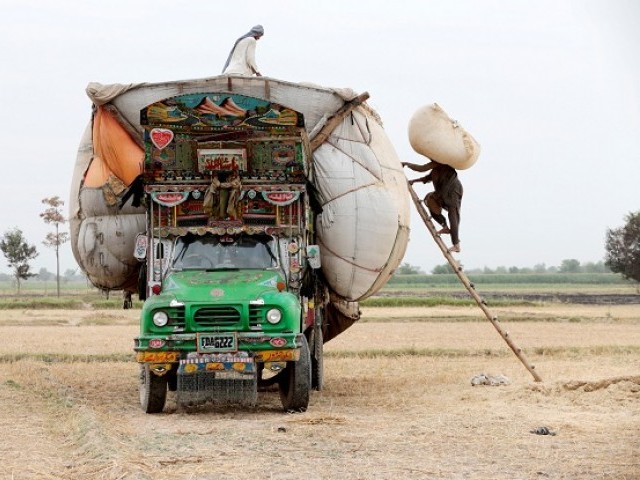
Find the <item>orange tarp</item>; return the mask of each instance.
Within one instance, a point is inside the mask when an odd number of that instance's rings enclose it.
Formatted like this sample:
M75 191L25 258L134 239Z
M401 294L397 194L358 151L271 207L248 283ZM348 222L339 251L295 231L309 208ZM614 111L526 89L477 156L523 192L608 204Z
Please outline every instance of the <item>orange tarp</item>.
M93 139L94 157L85 175L84 186L92 188L97 188L103 186L111 174L115 175L127 186L142 172L144 155L143 150L137 145L126 131L110 113L102 107L99 107L93 120Z

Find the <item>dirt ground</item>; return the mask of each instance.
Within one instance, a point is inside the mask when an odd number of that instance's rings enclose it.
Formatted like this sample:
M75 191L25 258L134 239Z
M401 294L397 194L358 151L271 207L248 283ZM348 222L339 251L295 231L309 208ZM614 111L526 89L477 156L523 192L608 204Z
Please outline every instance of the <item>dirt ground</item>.
M137 365L128 359L137 329L136 312L0 312L0 360L4 363L0 375L0 479L314 479L640 479L640 307L562 306L504 310L498 314L519 319L502 324L528 355L545 381L536 384L487 321L459 320L477 314L465 308L429 309L365 309L362 321L326 345L324 390L313 393L307 413L284 414L276 392L259 393L259 406L253 409L227 408L177 409L171 393L164 414L146 415L138 408ZM506 386L471 386L471 378L480 373L507 376L511 383ZM554 436L534 433L543 426Z

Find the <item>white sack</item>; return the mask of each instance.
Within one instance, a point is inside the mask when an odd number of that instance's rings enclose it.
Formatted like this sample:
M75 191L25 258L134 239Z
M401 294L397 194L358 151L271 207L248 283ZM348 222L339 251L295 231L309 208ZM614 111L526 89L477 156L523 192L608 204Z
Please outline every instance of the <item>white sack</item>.
M480 144L454 120L453 121L437 103L419 108L410 119L408 130L409 140L412 147L416 152L429 158L439 163L446 164L458 170L463 170L471 167L476 161L480 152Z

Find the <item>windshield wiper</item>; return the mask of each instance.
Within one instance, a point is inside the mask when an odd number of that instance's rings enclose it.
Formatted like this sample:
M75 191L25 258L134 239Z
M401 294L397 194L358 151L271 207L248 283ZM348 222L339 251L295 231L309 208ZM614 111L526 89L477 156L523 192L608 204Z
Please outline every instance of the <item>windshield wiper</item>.
M172 263L172 267L175 268L175 266L177 263L182 261L186 253L187 249L186 245L183 245L183 247L179 254L174 259ZM180 268L180 270L184 269L184 266Z
M264 245L268 253L273 261L274 261L275 265L279 265L278 264L277 258L274 255L268 243L264 243L263 245Z

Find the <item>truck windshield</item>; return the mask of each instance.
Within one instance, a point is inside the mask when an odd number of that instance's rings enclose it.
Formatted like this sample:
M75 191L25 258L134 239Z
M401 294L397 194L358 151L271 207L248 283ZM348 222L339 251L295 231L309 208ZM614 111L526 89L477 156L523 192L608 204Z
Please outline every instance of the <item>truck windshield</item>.
M194 269L199 270L236 269L261 269L277 267L277 263L274 253L274 239L267 235L243 235L234 237L200 236L189 234L176 240L172 262L172 267L177 270Z

